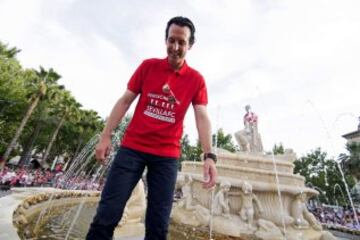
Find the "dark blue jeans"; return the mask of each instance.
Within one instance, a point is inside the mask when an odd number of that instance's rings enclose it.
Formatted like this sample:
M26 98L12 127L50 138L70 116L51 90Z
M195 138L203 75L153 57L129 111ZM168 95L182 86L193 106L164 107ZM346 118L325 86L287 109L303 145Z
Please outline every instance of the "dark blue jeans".
M147 205L145 224L146 229L145 240L166 240L166 236L168 231L169 219L172 206L174 190L177 176L177 159L149 154L123 147L121 147L118 152L109 171L107 178L96 213L87 235L87 240L108 240L112 239L114 230L121 218L127 201L130 196L132 191L141 177L146 165L147 168L147 184L148 188Z

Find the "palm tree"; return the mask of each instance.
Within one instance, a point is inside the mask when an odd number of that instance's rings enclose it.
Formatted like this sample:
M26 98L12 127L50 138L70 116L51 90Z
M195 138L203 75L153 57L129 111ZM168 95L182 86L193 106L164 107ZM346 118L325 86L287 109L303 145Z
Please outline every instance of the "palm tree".
M4 44L0 42L0 55L5 56L7 58L15 58L18 52L19 53L21 50L16 48L16 47L9 48L8 45Z
M84 140L84 134L88 132L89 131L94 132L97 130L99 131L102 126L102 122L100 117L96 111L92 110L83 110L80 112L81 118L80 116L81 121L78 124L80 132L79 137L77 143L78 143L77 152L76 150L74 156L76 156Z
M55 141L61 127L62 127L66 120L70 120L79 121L80 115L80 110L81 104L77 102L73 96L71 96L70 92L66 91L63 91L63 94L62 99L58 104L57 108L55 108L54 114L60 116L60 119L54 132L53 133L46 150L43 156L42 162L46 161L50 153L50 151Z
M24 149L18 165L28 165L30 161L32 151L34 147L36 140L40 134L41 130L45 127L46 127L46 122L47 122L50 109L53 102L57 102L61 96L63 89L64 91L64 86L62 85L49 85L45 96L43 96L42 100L37 108L39 110L40 114L38 114L37 118L35 121L35 127L27 141L24 147Z
M92 110L81 110L80 113L80 120L77 125L78 138L74 139L74 143L76 146L76 148L71 157L66 164L66 166L70 166L79 153L85 142L88 140L89 136L91 136L91 137L102 129L104 124L102 120L96 111Z
M47 72L44 68L40 66L40 71L35 71L37 76L33 81L30 86L31 90L29 96L30 103L28 107L27 111L20 124L15 134L7 148L4 154L2 162L0 166L0 169L4 169L3 168L12 151L15 147L18 140L25 126L37 105L44 97L47 93L49 86L55 85L57 81L61 76L55 72L51 67Z

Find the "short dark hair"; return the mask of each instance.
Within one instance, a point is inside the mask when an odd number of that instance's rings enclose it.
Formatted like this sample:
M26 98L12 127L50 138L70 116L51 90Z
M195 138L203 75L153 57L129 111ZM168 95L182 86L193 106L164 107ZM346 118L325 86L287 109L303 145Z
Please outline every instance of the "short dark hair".
M170 19L167 24L166 29L165 36L165 40L167 40L168 36L169 29L172 23L182 27L188 27L190 30L191 36L190 34L189 42L192 46L195 41L195 27L191 20L188 18L180 16L178 16Z

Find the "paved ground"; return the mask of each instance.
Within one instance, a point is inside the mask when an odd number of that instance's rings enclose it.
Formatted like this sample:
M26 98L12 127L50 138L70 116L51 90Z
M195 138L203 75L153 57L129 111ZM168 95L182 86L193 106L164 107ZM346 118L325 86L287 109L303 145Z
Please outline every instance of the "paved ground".
M0 190L0 198L6 196L10 194L12 192L10 190L6 191Z

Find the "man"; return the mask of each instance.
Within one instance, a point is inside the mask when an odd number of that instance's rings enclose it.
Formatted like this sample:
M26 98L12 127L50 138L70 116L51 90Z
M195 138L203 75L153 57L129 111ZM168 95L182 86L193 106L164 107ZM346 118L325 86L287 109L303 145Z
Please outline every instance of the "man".
M207 92L204 79L197 71L189 67L185 60L186 52L190 50L195 40L195 28L193 24L188 18L180 17L173 17L167 24L165 37L167 53L167 59L149 59L144 61L135 72L128 83L127 90L114 106L96 149L96 158L100 161L104 161L109 153L111 146L111 132L117 126L136 97L140 95L133 117L127 129L119 150L109 172L97 211L86 239L111 239L115 228L121 218L125 205L134 187L141 177L145 166L147 167L148 199L145 223L146 229L145 240L161 240L166 239L177 173L177 160L180 154L180 139L182 135L184 116L191 102L193 106L199 137L204 153L204 188L212 188L216 183L217 174L215 165L216 157L211 151L211 127L206 108L207 100Z

